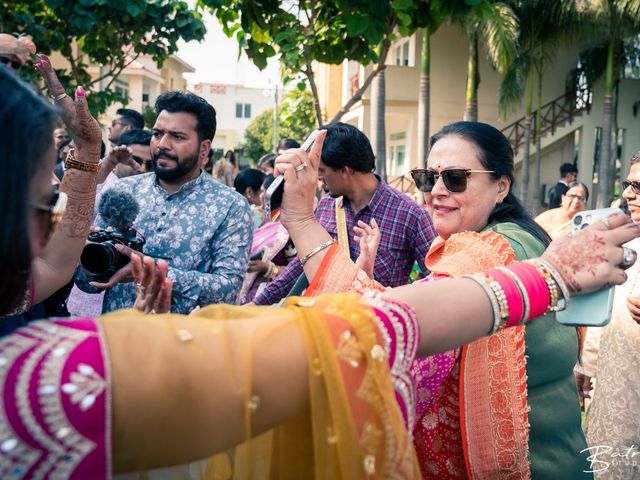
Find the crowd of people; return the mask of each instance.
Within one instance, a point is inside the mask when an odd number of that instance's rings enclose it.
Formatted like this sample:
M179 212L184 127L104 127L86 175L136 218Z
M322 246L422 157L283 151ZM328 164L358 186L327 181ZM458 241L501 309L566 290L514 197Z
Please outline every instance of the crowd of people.
M105 478L140 473L151 478L386 478L481 479L634 478L640 476L640 464L634 459L640 428L634 408L640 404L637 352L640 317L637 256L640 218L640 154L633 157L623 192L631 217L618 212L571 236L571 217L587 208L589 193L573 165L561 166L562 179L550 194L550 210L534 219L514 194L514 151L500 130L480 122L455 122L432 135L426 168L411 170L417 189L424 193L424 207L391 187L375 171L375 157L368 137L356 127L343 123L324 125L308 153L295 139L284 139L275 151L255 160L256 168L240 169L233 151L214 161L211 153L218 120L214 106L193 93L170 91L156 98L154 124L147 130L140 112L119 108L103 143L101 127L89 112L86 91L79 85L72 99L58 79L47 56L37 55L34 62L50 98L41 95L14 74L36 50L22 38L0 33L0 139L0 207L6 218L0 237L0 478ZM611 285L617 285L611 325L602 329L565 326L554 317L578 296ZM282 205L275 216L265 216L264 193L279 175L285 178ZM580 401L592 396L584 435ZM416 263L425 277L410 284L409 277Z

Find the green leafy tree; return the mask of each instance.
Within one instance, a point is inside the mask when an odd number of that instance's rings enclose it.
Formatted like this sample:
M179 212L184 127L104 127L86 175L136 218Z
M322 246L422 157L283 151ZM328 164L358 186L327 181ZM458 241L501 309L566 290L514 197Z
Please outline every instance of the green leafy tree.
M518 25L517 18L509 6L504 3L491 0L464 0L468 8L458 9L450 15L454 22L462 26L468 38L469 46L467 82L465 107L463 119L470 121L477 121L477 93L480 81L478 62L480 44L484 45L490 62L499 72L503 72L516 56L517 47Z
M264 68L269 57L280 55L285 81L297 81L303 89L303 82L307 81L313 95L316 121L320 126L324 123L312 63L341 64L345 59L357 61L363 65L372 63L376 65L353 96L329 122L338 121L354 104L358 102L377 74L383 69L390 42L396 34L409 35L426 20L428 12L423 7L428 4L428 0L395 0L391 2L380 0L341 0L330 2L319 0L300 0L285 2L270 0L262 2L252 2L236 0L199 0L198 5L211 8L220 20L227 35L236 38L240 47L259 68Z
M311 93L307 90L301 92L296 89L286 95L281 104L278 113L278 138L292 138L302 142L315 127L315 114ZM273 109L269 109L254 118L245 131L244 155L255 163L262 155L273 151Z
M90 90L90 109L94 115L105 111L110 104L116 101L129 101L119 97L113 87L116 78L130 63L143 54L151 56L160 66L169 55L177 51L177 40L200 40L204 37L205 29L199 13L191 11L186 3L179 0L0 0L0 28L6 33L24 33L32 36L40 53L60 52L70 64L69 69L56 71L66 87L81 85ZM100 65L100 73L94 79L87 70L89 61ZM34 75L29 69L23 69L25 75Z
M541 151L541 125L542 88L545 68L553 61L561 40L575 34L578 27L578 19L573 0L512 0L508 2L519 21L519 29L517 57L509 65L504 74L499 93L499 107L502 115L506 115L512 108L520 104L523 97L525 98L525 124L522 175L520 183L522 200L536 212L542 205L540 165ZM529 173L531 136L534 128L536 133L536 152L533 202L529 202ZM534 82L538 79L537 98L537 111L533 112L534 92Z
M640 0L593 0L580 3L580 15L586 25L583 29L587 37L583 44L584 48L581 54L580 65L573 79L585 79L591 85L598 79L604 77L603 118L598 167L597 208L609 206L613 198L614 174L615 169L613 152L617 119L617 103L615 99L615 92L619 81L623 74L625 66L629 63L637 65L640 57L636 42L640 27Z

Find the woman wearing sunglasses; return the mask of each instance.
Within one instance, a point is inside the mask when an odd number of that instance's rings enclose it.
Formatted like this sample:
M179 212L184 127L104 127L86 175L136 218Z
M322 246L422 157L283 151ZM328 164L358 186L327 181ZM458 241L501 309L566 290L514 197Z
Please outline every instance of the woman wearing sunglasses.
M535 220L549 235L553 239L570 234L573 216L577 213L583 211L587 208L587 203L589 195L588 188L582 183L574 182L569 185L568 191L562 197L561 206L557 208L548 210L537 216Z
M526 325L504 331L449 352L416 361L411 370L417 382L417 404L414 443L424 478L453 479L470 477L476 479L513 478L579 478L588 467L586 456L579 453L587 446L581 429L579 403L572 371L578 355L577 330L555 323L554 313L549 313ZM448 277L457 277L539 256L550 242L548 236L534 221L512 192L514 160L510 143L498 130L484 123L458 122L445 127L432 137L427 169L412 170L412 175L417 186L425 195L426 204L439 237L433 243L425 262L431 273L426 282ZM340 270L337 262L327 259L310 285L310 294L325 292L333 271ZM348 285L344 274L342 290L357 289L355 283Z
M268 432L235 451L238 478L268 478L269 465L285 478L416 478L418 468L403 417L413 410L408 384L408 369L417 349L422 356L454 348L494 331L524 322L535 314L568 299L571 292L588 291L625 280L625 270L635 258L618 265L626 257L620 245L639 235L640 230L620 214L587 229L563 245L552 245L537 264L519 264L521 272L512 271L513 281L494 270L495 284L490 287L483 276L415 285L361 298L344 294L314 299L292 299L283 308L210 306L191 316L147 315L128 309L100 317L35 322L0 339L0 478L104 478L119 472L143 470L201 459ZM47 232L41 225L40 216L54 214L50 178L55 156L51 141L56 112L4 68L0 69L0 149L0 191L13 193L0 196L0 211L11 219L0 232L0 283L3 287L0 315L19 302L33 260L46 248ZM284 165L286 183L282 210L306 269L317 269L327 251L328 234L312 218L322 137L306 164ZM141 304L136 306L146 312L167 312L170 287L166 263L132 258ZM594 261L571 272L562 267L574 242L593 242ZM79 131L95 128L84 95L78 94L75 104ZM26 154L24 146L36 132L43 142ZM227 457L217 457L209 462L208 476L212 476ZM98 162L98 147L83 155L78 162ZM536 291L548 292L543 302L532 294Z

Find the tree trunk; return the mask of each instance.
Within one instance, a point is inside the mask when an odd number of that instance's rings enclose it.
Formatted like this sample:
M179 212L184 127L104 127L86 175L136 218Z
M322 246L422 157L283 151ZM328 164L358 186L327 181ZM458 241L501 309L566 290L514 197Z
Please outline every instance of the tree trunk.
M536 129L536 141L535 164L534 190L532 211L535 216L540 212L542 206L541 191L541 138L542 118L541 114L542 100L542 74L539 72L538 79L537 106L535 127Z
M320 105L319 96L315 79L315 75L311 63L311 61L308 57L307 61L305 73L309 82L312 94L315 115L318 128L320 128L324 125L322 115L322 111Z
M381 69L372 82L371 109L371 140L376 160L376 172L386 181L387 177L386 168L386 143L385 120L385 105L386 101L385 94L385 69Z
M597 199L596 208L602 208L610 206L613 195L613 172L614 168L612 150L612 132L614 121L614 103L613 99L614 83L614 39L611 38L609 45L606 71L605 76L605 91L603 105L603 117L598 174L598 178Z
M417 149L418 167L426 168L427 164L427 157L429 146L430 107L430 30L427 26L423 31L423 37L421 61L421 70L419 90L418 117L418 142Z
M477 90L479 82L478 65L478 42L477 37L474 33L469 39L468 75L467 80L466 100L463 120L468 121L477 121L478 116L477 109Z
M527 94L526 115L524 125L524 142L523 149L522 172L520 197L525 206L529 209L528 195L530 174L529 171L529 162L531 138L532 114L533 81L533 76L531 71L527 77Z

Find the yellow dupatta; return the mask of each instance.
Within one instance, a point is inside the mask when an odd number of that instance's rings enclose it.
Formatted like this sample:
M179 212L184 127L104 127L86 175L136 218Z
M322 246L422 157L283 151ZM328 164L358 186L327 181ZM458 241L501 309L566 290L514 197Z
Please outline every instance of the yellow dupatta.
M207 480L238 479L358 479L419 478L419 468L401 412L397 404L388 363L372 357L376 345L383 344L382 335L375 326L375 312L357 295L332 295L312 299L291 297L281 308L217 305L204 308L192 316L162 315L150 318L129 310L120 311L101 317L113 359L113 375L125 396L115 409L117 420L127 423L116 440L119 452L139 451L141 445L149 446L147 454L121 459L121 468L136 466L138 470L168 463L174 458L185 458L207 449L203 426L215 414L217 405L225 405L230 417L235 417L244 410L246 442L231 451L213 456L196 476ZM301 331L307 360L310 404L308 411L253 439L250 416L257 403L251 392L256 345L268 350L272 339ZM160 456L153 446L164 431L181 431L179 445ZM255 331L250 337L231 336L228 326L234 322L255 320ZM157 391L157 402L140 402L137 391ZM178 467L162 470L158 478L178 478ZM164 417L163 423L150 425L144 419ZM132 341L138 345L136 351L127 357L120 351L131 351ZM152 361L157 355L172 358L172 362ZM193 435L188 424L201 424ZM153 371L141 382L139 373ZM121 363L119 358L133 358L135 362ZM151 471L148 478L154 479L155 472Z

